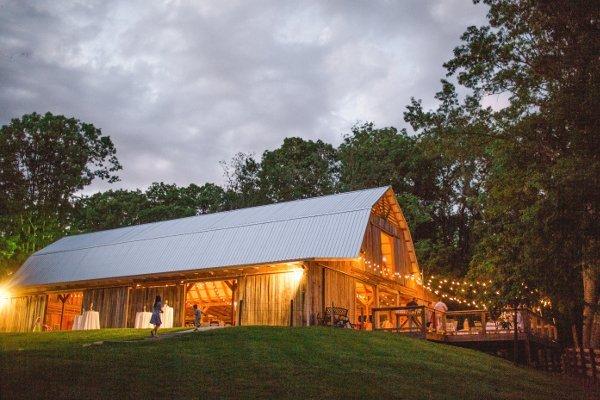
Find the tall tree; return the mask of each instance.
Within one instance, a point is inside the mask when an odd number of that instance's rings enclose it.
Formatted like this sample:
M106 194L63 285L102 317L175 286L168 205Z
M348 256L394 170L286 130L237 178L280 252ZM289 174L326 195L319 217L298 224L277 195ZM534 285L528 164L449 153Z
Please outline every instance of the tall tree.
M286 201L328 194L335 192L337 181L337 167L336 152L333 146L320 140L315 141L307 140L296 137L285 138L280 147L274 150L264 152L261 161L261 167L258 175L260 188L270 202Z
M467 272L477 241L475 226L480 219L482 210L480 198L487 171L487 162L484 151L487 140L485 133L488 128L489 112L480 109L477 99L470 98L461 103L453 85L443 80L443 89L435 95L440 105L436 111L424 111L420 102L413 99L404 115L405 120L410 123L416 134L416 147L422 161L420 167L413 172L430 176L427 181L426 191L420 190L415 193L428 204L431 216L430 221L421 228L427 240L417 246L420 251L420 261L430 272L461 276Z
M30 210L53 214L68 210L73 194L90 184L94 178L105 179L112 183L118 179L115 174L121 167L116 157L116 150L110 138L103 135L99 129L88 123L84 123L76 119L48 113L44 115L33 113L14 120L0 129L0 190L4 194L0 199L0 213L4 215Z
M1 253L0 266L5 273L17 266L32 252L46 245L64 232L66 217L71 208L71 200L74 194L97 178L113 182L118 179L115 174L121 167L116 157L116 149L108 136L104 136L98 128L75 119L49 113L42 115L31 113L0 128L0 192L4 194L0 198L0 245Z
M228 208L231 209L267 204L268 200L261 189L260 184L259 172L261 167L260 162L256 161L253 155L241 153L237 153L229 162L221 162L227 182L226 191L226 203Z
M488 95L503 95L508 99L507 107L493 114L493 125L488 133L495 138L487 148L491 165L485 187L485 212L481 228L484 239L479 248L478 267L501 276L517 274L537 280L559 303L557 307L583 309L583 345L588 347L592 334L593 319L598 302L599 247L598 234L598 179L600 172L598 130L599 122L600 56L600 16L595 2L581 1L485 0L489 9L487 26L469 27L462 37L463 43L454 50L454 58L446 64L449 73L478 98Z
M186 187L179 187L173 184L166 184L161 182L152 184L145 192L138 190L121 190L101 192L90 196L83 196L75 201L75 210L72 214L71 220L72 230L79 232L87 232L186 217L221 211L226 208L225 199L225 191L217 185L210 183L199 186L192 184Z

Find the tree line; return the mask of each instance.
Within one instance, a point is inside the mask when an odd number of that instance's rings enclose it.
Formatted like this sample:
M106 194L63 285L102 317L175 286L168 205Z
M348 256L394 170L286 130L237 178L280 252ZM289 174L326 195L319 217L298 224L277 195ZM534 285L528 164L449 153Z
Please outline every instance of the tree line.
M545 298L553 304L549 312L561 322L562 336L587 346L598 345L598 279L599 273L598 212L600 164L598 135L600 50L598 12L592 1L562 1L486 0L489 11L486 25L467 28L446 67L435 109L424 109L420 101L412 98L403 115L409 130L364 123L352 127L339 146L295 137L286 138L278 148L255 155L242 153L223 163L226 185L209 184L182 186L156 182L145 190L111 190L85 197L77 194L95 179L116 181L121 168L112 141L93 125L62 116L33 113L11 121L0 129L0 232L0 263L5 274L15 270L29 254L64 235L125 226L391 184L407 217L424 274L492 280L498 294L489 300L493 307L522 304L533 305ZM506 98L506 106L496 110L482 105L490 95Z

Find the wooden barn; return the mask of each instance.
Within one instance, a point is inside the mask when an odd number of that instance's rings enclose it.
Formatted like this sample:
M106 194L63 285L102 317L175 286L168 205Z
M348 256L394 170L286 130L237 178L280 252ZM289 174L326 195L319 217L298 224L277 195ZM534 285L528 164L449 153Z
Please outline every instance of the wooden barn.
M10 297L4 299L0 312L0 331L71 330L75 317L92 305L100 314L100 328L134 327L135 314L149 308L158 293L174 310L174 327L191 323L193 303L204 309L204 324L314 326L322 317L327 307L347 308L350 322L367 326L373 307L403 305L414 296L424 305L432 300L424 290L408 226L391 188L382 187L294 201L65 237L32 255L17 272L9 285Z

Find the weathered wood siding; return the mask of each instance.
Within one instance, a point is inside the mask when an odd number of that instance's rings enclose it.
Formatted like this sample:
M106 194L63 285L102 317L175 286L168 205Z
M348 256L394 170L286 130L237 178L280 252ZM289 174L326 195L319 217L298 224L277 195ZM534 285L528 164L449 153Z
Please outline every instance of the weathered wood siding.
M354 278L343 273L330 269L325 269L325 304L327 308L333 306L347 308L349 311L348 316L353 323L355 320L355 308L356 287Z
M315 263L307 263L306 290L306 297L305 301L307 325L316 325L318 316L323 314L323 291L324 293L323 282L324 267Z
M415 272L411 268L411 264L406 246L406 239L400 229L390 222L376 215L372 215L370 219L369 224L366 230L362 248L364 258L375 264L382 264L381 241L381 231L393 237L393 243L396 272L400 273L403 276Z
M40 326L44 319L46 303L46 295L34 295L28 296L10 298L0 311L0 332L31 332L37 319L39 318Z
M241 303L241 325L262 325L283 326L290 325L292 310L292 299L294 303L294 325L298 326L303 324L303 297L302 293L305 285L306 275L299 276L297 272L286 272L280 273L249 276L244 276L238 279L237 297Z
M130 288L129 293L129 302L127 314L127 327L133 327L134 325L136 312L144 311L144 305L147 311L152 311L152 307L156 296L160 295L164 306L166 300L169 306L174 308L174 313L173 320L174 326L181 326L182 316L181 314L184 310L185 295L184 294L184 288L182 284L175 285L144 287L138 287Z
M126 287L113 287L109 288L88 289L84 291L83 302L83 306L84 310L88 310L91 302L94 304L93 309L99 312L100 318L100 328L121 328L127 326L128 297L130 288Z

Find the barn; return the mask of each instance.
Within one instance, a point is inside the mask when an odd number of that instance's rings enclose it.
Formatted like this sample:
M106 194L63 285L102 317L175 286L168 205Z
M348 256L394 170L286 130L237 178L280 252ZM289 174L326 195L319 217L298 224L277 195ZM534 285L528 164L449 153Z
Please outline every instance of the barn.
M312 198L65 237L34 253L14 275L0 311L0 331L71 330L76 316L92 307L98 312L101 328L133 327L136 314L151 307L157 294L173 308L173 326L183 326L192 323L192 304L198 304L204 311L204 323L227 325L276 325L303 326L317 324L327 307L347 308L349 320L356 324L370 321L372 308L404 304L414 296L426 304L432 300L422 286L422 279L408 226L394 193L390 186Z

